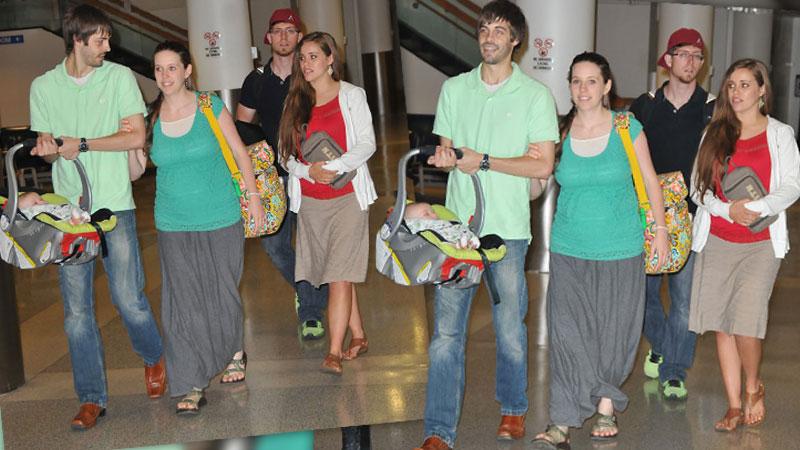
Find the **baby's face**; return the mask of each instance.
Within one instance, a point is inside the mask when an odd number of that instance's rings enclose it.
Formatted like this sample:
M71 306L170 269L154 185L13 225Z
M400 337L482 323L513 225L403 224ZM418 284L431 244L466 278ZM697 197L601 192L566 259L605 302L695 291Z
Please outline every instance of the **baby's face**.
M405 213L405 218L410 219L429 219L434 220L439 218L429 203L423 203L415 203L407 206Z

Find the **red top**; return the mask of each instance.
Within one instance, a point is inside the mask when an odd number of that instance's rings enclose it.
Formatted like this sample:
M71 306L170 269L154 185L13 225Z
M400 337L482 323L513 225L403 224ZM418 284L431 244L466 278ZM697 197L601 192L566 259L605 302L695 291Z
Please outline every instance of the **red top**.
M346 153L347 149L346 132L344 121L337 96L334 99L323 105L313 107L311 114L311 118L308 124L306 138L307 138L315 131L323 130L329 134L334 140ZM330 199L343 196L350 193L354 192L352 182L337 190L329 185L314 183L305 179L301 179L301 191L302 195L318 199ZM298 159L302 162L307 164L299 154Z
M734 153L729 164L729 170L743 166L747 166L753 169L763 185L768 188L770 184L771 164L766 131L748 139L739 139L736 143ZM747 243L770 240L769 227L758 233L753 233L745 226L735 223L731 223L719 216L712 216L710 233L726 241L738 243ZM729 201L722 193L718 182L716 189L716 196L724 201Z

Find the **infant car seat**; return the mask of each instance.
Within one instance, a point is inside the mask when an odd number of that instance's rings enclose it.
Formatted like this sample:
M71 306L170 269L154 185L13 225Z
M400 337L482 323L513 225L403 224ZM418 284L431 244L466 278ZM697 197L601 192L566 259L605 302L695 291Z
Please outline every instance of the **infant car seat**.
M376 239L376 267L379 272L401 285L433 284L459 288L467 288L479 284L482 275L489 264L501 260L506 254L505 242L498 235L489 235L481 237L481 246L477 249L459 249L443 240L438 234L430 230L423 230L417 233L411 232L403 219L407 203L405 185L407 161L419 154L424 157L434 155L435 146L424 146L409 151L399 160L398 173L397 199L393 208L389 210L387 220L378 232ZM479 237L483 225L484 201L481 185L477 175L470 175L475 189L476 209L469 225L470 230ZM457 221L458 217L451 211L440 205L431 205L439 218L444 220ZM487 279L493 302L498 302L493 280ZM460 158L460 150L456 154Z
M38 268L50 264L81 264L91 261L101 252L105 255L105 233L112 231L116 225L116 217L107 209L101 209L92 214L89 222L72 226L68 218L61 218L45 212L41 212L33 217L25 217L18 209L18 188L15 173L14 159L15 153L21 149L29 150L36 146L36 141L31 139L14 146L7 152L5 160L8 191L8 198L0 196L0 204L2 211L0 218L0 258L8 264L24 269ZM90 185L83 166L79 160L75 158L74 163L82 182L82 193L79 205L82 211L90 212L92 201ZM42 197L46 202L57 205L68 204L68 200L56 194L43 194ZM61 140L56 140L59 146Z

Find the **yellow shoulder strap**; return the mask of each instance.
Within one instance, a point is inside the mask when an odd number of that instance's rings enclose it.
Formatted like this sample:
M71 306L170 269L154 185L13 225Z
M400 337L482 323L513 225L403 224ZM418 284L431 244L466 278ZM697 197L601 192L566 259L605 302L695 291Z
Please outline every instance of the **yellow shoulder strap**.
M230 148L220 128L217 120L213 113L211 106L211 99L209 93L203 92L198 97L199 106L204 115L205 115L222 151L223 157L233 177L238 181L242 178L242 176L235 161Z
M615 119L615 127L621 138L626 154L628 158L640 207L641 207L649 210L650 206L639 165L635 153L629 130L630 120L629 114L624 113L617 113Z

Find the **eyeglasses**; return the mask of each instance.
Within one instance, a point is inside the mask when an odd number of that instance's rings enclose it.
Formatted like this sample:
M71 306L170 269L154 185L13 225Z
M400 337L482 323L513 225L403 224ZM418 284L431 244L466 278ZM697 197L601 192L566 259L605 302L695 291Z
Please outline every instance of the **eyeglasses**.
M685 62L693 59L694 60L701 63L704 61L704 55L701 53L677 52L671 54L672 56L680 59Z
M298 30L294 28L288 28L286 29L272 29L269 33L273 35L280 35L293 36L297 34Z

